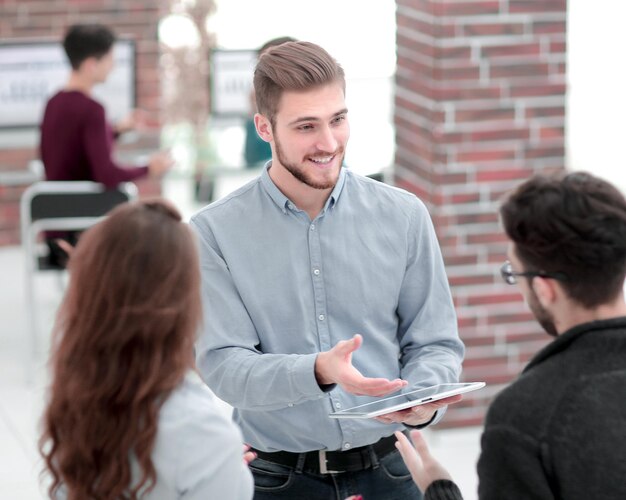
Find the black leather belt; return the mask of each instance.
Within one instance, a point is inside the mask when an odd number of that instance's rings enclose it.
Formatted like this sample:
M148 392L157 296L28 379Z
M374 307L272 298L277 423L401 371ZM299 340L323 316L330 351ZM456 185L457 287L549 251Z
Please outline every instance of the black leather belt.
M320 474L362 471L372 467L377 459L384 457L395 450L396 437L392 435L381 439L374 444L343 451L335 451L319 450L303 453L281 451L275 452L267 452L251 449L256 453L257 457L273 463L296 468L303 454L304 458L301 469Z

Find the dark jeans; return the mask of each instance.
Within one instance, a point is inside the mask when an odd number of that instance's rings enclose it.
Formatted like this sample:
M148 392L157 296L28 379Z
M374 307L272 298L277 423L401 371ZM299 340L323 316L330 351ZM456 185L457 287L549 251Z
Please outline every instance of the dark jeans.
M301 500L343 500L348 496L360 494L366 500L421 500L422 496L412 479L398 451L394 451L379 459L379 463L372 468L357 472L347 472L336 474L318 474L305 471L299 471L294 468L272 463L261 459L256 459L249 465L254 477L255 489L254 500L286 499Z

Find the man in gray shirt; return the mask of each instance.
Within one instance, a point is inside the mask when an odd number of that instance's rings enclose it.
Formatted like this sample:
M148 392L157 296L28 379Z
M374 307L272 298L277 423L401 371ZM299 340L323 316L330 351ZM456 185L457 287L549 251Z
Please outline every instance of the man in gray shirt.
M254 85L259 113L254 116L258 134L271 145L272 157L260 177L197 213L190 221L200 238L205 327L197 345L197 367L214 393L234 407L234 417L259 458L251 463L257 498L340 499L359 493L367 498L406 499L421 497L394 446L393 432L406 426L421 427L439 421L447 405L461 398L457 397L368 420L330 420L328 413L372 400L376 396L458 380L464 349L456 328L456 318L437 240L425 206L412 194L352 173L342 165L349 134L343 70L324 49L308 42L290 42L271 49L260 58L255 72Z

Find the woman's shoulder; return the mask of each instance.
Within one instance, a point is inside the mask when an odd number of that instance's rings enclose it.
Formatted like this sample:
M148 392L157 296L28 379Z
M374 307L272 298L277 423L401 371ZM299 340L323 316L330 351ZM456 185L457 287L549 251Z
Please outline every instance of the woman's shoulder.
M225 403L217 398L201 379L195 371L189 371L181 383L169 396L162 406L160 414L161 425L168 422L173 423L185 424L200 418L204 420L208 419L212 421L231 423L231 417L232 409Z

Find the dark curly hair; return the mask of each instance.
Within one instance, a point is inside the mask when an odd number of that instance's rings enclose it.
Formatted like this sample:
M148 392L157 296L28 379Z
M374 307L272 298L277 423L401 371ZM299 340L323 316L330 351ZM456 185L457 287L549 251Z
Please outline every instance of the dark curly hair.
M155 485L156 473L151 458L157 432L158 415L161 405L193 365L193 345L201 315L199 268L195 239L174 207L162 201L142 201L119 206L103 221L84 233L69 260L70 283L55 325L55 341L52 361L53 377L48 404L44 416L40 449L52 478L49 494L54 499L60 489L71 500L91 498L100 500L135 499ZM141 477L132 477L130 456L136 457Z
M623 195L611 184L590 174L577 172L557 175L538 175L525 182L509 195L501 206L500 213L506 234L514 242L516 254L527 271L536 270L555 273L564 273L566 278L561 284L570 298L587 308L592 308L615 299L622 289L626 272L626 201Z

